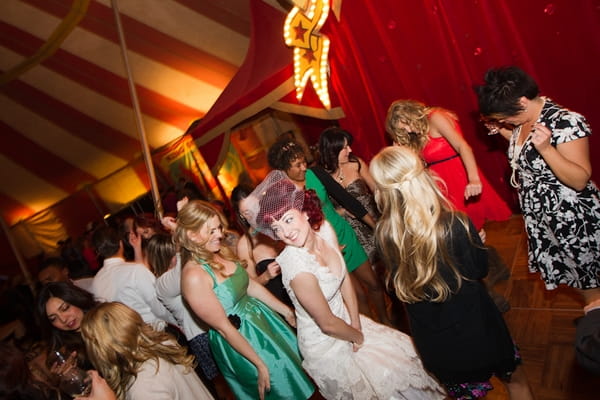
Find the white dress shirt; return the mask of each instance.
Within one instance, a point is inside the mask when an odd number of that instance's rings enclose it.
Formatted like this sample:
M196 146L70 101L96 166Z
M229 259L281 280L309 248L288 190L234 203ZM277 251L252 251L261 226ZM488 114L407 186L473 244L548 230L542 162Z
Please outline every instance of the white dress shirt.
M171 314L157 298L155 286L155 277L146 266L137 263L125 262L123 258L117 257L104 259L103 266L95 276L90 289L98 301L114 301L123 303L138 312L144 321L152 325L155 329L160 330L164 329L166 322L176 324L175 320Z

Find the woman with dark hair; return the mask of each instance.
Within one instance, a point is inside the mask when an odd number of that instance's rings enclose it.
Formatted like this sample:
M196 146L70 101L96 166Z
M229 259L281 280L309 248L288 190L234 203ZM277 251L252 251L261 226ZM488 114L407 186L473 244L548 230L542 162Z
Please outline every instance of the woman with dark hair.
M368 170L368 165L361 159L352 153L351 145L354 139L349 132L338 127L329 127L322 132L319 139L319 164L345 189L362 204L375 221L379 215L372 194L375 188L374 182ZM378 259L374 241L373 229L366 224L349 213L342 207L342 215L354 230L361 244L367 253L372 264L376 263Z
M280 268L275 258L282 249L281 242L275 241L269 237L260 233L251 226L245 216L250 212L248 197L254 188L245 185L238 185L233 190L231 194L231 202L238 218L239 225L243 227L244 232L237 243L237 254L240 259L247 262L246 269L250 277L265 287L280 300L290 306L293 306L284 288L281 279L281 273Z
M547 290L554 290L562 283L579 290L587 304L600 299L600 192L591 179L592 170L589 151L590 126L582 115L567 109L542 96L534 79L518 67L512 66L488 70L485 76L485 83L477 88L480 111L492 133L499 133L509 140L508 157L512 170L511 185L517 189L528 238L529 268L531 272L540 271Z
M355 217L374 227L374 222L364 207L329 175L324 169L319 167L307 168L306 157L303 147L293 140L285 139L277 142L270 147L268 153L269 164L272 168L283 171L298 188L314 189L321 202L321 206L326 219L332 226L343 249L344 260L351 277L356 280L355 284L361 313L368 316L372 315L368 299L373 300L379 321L391 326L390 320L387 313L383 286L375 274L367 255L350 224L339 215L329 197L332 197ZM363 294L361 283L368 290L368 298Z
M92 294L68 282L52 282L44 286L39 293L37 301L37 312L43 337L49 344L51 351L59 351L66 355L77 351L78 363L87 368L85 348L80 333L80 327L84 314L97 304Z

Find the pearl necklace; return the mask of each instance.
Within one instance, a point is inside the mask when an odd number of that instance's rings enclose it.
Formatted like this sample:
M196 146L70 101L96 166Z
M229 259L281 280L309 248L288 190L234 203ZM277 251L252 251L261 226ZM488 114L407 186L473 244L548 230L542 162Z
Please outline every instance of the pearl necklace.
M514 129L511 139L512 145L513 147L512 152L512 156L510 161L510 165L512 170L510 181L511 186L515 188L520 188L516 178L516 172L519 166L518 160L521 154L523 149L527 143L530 139L535 128L530 131L527 135L523 142L519 145L516 143L518 142L523 125L521 125ZM537 118L533 126L541 121L543 110L546 103L546 97L541 97L542 102L539 111Z

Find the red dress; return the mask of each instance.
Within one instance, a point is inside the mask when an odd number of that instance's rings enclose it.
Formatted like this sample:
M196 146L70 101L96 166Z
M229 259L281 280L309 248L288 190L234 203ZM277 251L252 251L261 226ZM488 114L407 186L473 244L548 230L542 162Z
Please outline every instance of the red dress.
M445 189L442 184L442 190L457 209L466 213L473 222L478 231L482 228L486 220L502 221L508 219L512 213L505 201L500 197L479 170L479 177L482 184L482 191L480 195L465 200L464 195L465 188L468 183L467 173L460 157L447 140L443 137L434 138L430 137L422 152L422 156L431 171L439 176L445 183ZM456 123L455 129L462 134Z

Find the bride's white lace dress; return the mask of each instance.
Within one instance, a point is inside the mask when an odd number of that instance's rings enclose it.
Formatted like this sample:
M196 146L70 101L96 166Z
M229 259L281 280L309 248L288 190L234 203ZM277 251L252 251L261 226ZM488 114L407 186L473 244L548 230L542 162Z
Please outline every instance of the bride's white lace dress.
M415 351L411 338L401 332L375 322L364 316L359 316L364 337L364 344L357 352L353 352L352 344L347 341L336 339L323 333L316 323L300 304L290 287L290 283L298 273L311 273L317 278L320 287L333 313L337 316L349 323L350 319L341 294L340 287L347 274L345 268L340 276L335 275L325 266L319 265L315 257L303 248L287 246L277 259L281 267L283 282L295 306L297 319L297 332L299 348L304 360L302 365L318 386L321 393L326 399L349 399L360 400L383 399L443 399L445 395L439 385L423 368L422 364ZM336 237L331 238L328 229L321 229L320 235L328 244L337 243ZM337 252L339 256L343 261L341 253Z

